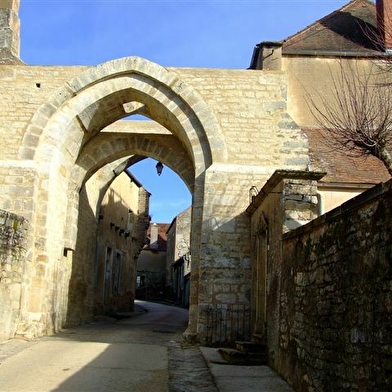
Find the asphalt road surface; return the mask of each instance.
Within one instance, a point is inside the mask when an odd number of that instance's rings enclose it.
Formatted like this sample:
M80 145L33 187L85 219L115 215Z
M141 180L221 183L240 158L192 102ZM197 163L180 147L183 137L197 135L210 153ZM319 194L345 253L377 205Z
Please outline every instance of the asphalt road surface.
M213 392L217 390L210 373L197 347L182 347L182 332L186 329L188 313L185 309L137 300L137 311L133 315L123 314L116 319L103 317L94 322L78 328L65 330L58 334L28 342L15 340L0 345L0 391L31 392L68 391L72 392L103 391L164 392L196 391Z

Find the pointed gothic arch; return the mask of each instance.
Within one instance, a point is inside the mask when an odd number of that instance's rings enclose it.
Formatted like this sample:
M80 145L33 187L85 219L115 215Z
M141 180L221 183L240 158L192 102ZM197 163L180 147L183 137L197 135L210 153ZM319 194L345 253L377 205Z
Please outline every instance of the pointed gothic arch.
M193 193L193 210L196 217L191 225L196 239L200 240L201 223L204 195L204 172L214 161L225 162L227 158L227 151L223 135L214 115L200 95L178 78L176 74L158 65L137 57L130 57L109 62L87 70L67 83L54 94L34 115L25 134L19 153L20 158L34 162L38 175L35 242L40 245L35 249L35 260L47 265L48 274L53 274L63 249L73 249L76 240L79 196L78 191L88 176L106 163L131 154L143 154L163 161L181 176ZM111 135L112 142L106 143L100 132L108 126L129 115L130 106L156 121L170 132L174 149L181 158L181 164L175 160L175 155L166 153L162 135L127 136ZM42 309L48 314L56 314L61 305L45 303ZM199 246L195 246L192 259L197 263ZM63 320L57 320L55 324L60 327Z

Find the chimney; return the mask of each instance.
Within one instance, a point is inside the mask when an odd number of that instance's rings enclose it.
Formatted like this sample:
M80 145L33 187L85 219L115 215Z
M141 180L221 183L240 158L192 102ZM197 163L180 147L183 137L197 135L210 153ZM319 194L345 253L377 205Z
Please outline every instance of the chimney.
M264 70L282 70L282 42L262 42L257 45L254 51L253 55L249 69Z
M23 64L20 60L20 25L19 12L20 0L0 0L0 64Z
M153 223L150 228L150 248L153 249L158 249L159 247L158 238L158 234L159 226L155 223Z
M392 0L376 0L377 20L377 26L381 41L382 46L387 53L392 53Z

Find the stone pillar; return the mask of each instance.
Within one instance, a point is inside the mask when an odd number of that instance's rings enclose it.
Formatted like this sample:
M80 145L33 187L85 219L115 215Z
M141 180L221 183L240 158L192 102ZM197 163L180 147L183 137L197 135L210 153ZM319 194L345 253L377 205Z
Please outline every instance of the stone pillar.
M0 64L22 64L20 58L20 25L19 12L20 0L0 0Z
M283 278L289 274L284 268L282 252L282 238L285 233L300 227L318 217L317 182L326 174L321 172L277 170L268 180L258 194L253 199L246 211L251 217L252 265L252 289L251 296L253 329L258 334L262 331L262 338L267 342L269 363L274 369L282 359L281 350L283 345L288 344L289 339L287 335L288 327L286 320L287 296L281 289Z

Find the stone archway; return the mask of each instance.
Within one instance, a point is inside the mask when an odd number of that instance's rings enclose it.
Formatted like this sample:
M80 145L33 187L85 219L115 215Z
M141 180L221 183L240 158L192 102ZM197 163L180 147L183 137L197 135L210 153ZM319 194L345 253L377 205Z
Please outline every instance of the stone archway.
M32 274L30 278L30 290L34 290L35 296L29 296L26 306L26 324L33 327L38 335L60 327L63 323L64 299L58 289L56 279L61 270L63 249L74 249L77 227L78 192L86 177L110 161L135 153L153 156L172 166L193 190L193 209L195 218L192 224L194 282L198 283L198 265L200 246L195 242L200 241L201 221L204 199L204 171L216 160L224 162L227 154L224 139L214 115L200 96L173 73L155 64L134 56L108 62L88 70L67 83L53 95L51 99L39 109L32 119L19 152L20 159L33 160L37 171L37 191L34 240L37 245L34 250ZM162 147L159 135L134 138L130 136L112 136L118 146L109 151L100 132L109 125L133 113L141 111L167 129L178 144L178 151L187 158L185 166L180 167ZM197 283L193 287L191 303L197 305ZM195 331L197 313L191 311L191 323Z
M69 221L66 225L66 230L72 229L73 208L79 212L75 228L76 237L72 261L73 267L70 280L67 315L67 325L76 325L85 321L91 316L91 310L96 308L98 312L105 310L99 290L89 291L97 294L89 299L84 293L91 287L97 287L103 282L93 279L93 275L85 272L98 269L101 273L94 275L102 279L102 265L99 261L105 251L101 242L95 242L98 235L94 232L99 232L103 226L98 216L103 197L111 184L124 170L139 160L141 156L147 156L159 159L167 166L177 170L184 182L192 193L194 180L194 172L193 167L180 145L172 135L165 135L166 139L157 141L147 135L119 135L115 132L96 136L86 147L81 159L75 167L72 176L73 184L70 188L69 198L76 203L69 205ZM99 179L99 194L91 190L90 180L95 179L92 186L96 186L97 174ZM139 210L136 220L143 223L148 216L143 217L143 213ZM132 240L129 247L134 254L135 244ZM131 152L141 154L124 159ZM66 231L66 238L74 237ZM117 301L125 301L123 297L117 297ZM96 250L91 246L96 243ZM139 145L147 145L144 149ZM170 154L165 150L170 148ZM105 150L104 154L100 149ZM159 151L163 151L158 155Z

